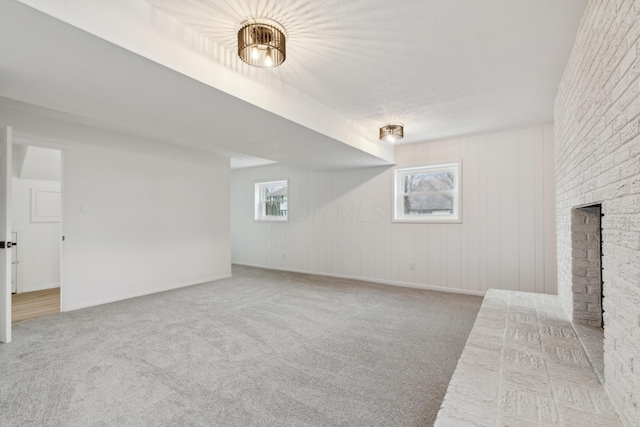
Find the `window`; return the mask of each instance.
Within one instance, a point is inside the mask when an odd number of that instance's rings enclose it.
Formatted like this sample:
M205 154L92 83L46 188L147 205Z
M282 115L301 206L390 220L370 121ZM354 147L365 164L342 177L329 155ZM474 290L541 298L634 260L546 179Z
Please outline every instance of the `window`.
M395 169L395 198L394 221L433 222L457 222L461 221L459 197L460 189L459 163L410 168Z
M279 180L281 181L260 182L255 184L255 221L287 221L288 217L288 180Z

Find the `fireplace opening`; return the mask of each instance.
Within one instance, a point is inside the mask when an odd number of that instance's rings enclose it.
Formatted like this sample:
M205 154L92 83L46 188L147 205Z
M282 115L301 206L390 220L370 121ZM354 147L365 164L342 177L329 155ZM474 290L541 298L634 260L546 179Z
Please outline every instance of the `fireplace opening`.
M604 312L605 314L604 305L604 292L603 269L603 265L602 260L603 254L602 223L602 217L603 217L601 205L597 205L598 221L598 226L599 246L600 244L599 251L600 277L600 296L601 318L601 323L600 327L604 329Z
M572 236L572 280L573 310L572 317L574 322L604 328L603 303L604 295L602 277L602 228L601 223L602 207L599 203L593 205L577 207L572 210L571 228Z

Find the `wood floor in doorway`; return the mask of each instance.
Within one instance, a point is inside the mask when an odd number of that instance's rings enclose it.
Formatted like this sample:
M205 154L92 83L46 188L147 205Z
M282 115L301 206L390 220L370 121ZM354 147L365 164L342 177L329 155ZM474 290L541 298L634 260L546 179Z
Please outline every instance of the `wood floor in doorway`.
M60 312L60 288L54 288L38 291L21 293L12 295L12 322L16 322L24 320L52 314L56 314Z

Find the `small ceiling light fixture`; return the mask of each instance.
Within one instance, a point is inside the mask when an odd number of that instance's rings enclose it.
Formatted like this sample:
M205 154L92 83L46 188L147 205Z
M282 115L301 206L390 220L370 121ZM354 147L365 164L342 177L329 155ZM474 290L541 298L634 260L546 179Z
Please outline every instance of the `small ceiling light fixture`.
M404 134L404 129L402 124L389 124L379 128L379 139L383 141L392 143L397 141L403 138Z
M246 63L253 66L265 68L275 67L283 63L286 58L286 39L283 28L278 23L270 20L262 19L258 21L245 22L238 33L238 56Z

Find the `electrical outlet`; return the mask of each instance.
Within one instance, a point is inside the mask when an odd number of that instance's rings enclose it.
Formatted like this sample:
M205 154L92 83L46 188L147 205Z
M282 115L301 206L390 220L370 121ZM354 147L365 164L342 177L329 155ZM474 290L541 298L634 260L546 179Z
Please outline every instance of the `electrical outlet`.
M411 270L415 270L415 263L410 263L409 268Z

